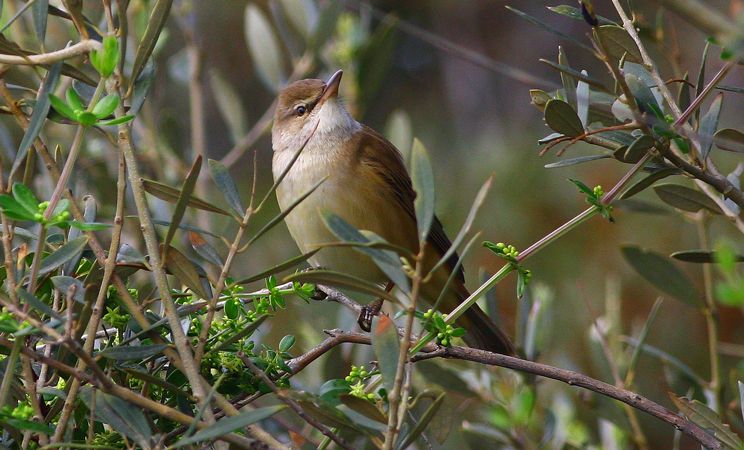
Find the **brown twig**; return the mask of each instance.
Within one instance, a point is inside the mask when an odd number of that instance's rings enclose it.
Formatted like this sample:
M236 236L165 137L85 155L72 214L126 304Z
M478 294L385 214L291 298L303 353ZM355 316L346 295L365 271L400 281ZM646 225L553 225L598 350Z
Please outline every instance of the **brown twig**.
M301 406L295 401L284 394L269 377L248 358L243 352L238 352L238 356L244 364L247 367L267 385L272 390L279 400L286 404L291 409L296 413L306 422L318 430L324 435L335 443L340 447L344 449L352 449L352 447L343 439L335 434L327 427L318 421L313 417L305 413Z
M580 387L610 398L616 399L665 422L671 425L709 449L721 449L722 445L716 438L694 423L676 414L670 410L637 393L622 389L580 373L518 358L467 347L440 347L429 344L418 354L411 358L412 362L438 358L457 359L506 368L560 381L567 384ZM360 344L371 345L371 337L367 334L338 330L326 330L330 337L306 354L289 361L289 365L297 372L323 353L342 343L349 342Z

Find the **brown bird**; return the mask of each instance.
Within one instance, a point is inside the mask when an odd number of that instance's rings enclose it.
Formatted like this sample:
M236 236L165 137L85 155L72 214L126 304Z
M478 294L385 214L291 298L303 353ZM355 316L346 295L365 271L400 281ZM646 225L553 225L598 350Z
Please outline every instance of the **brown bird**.
M327 177L320 187L288 214L285 220L293 239L304 253L328 243L339 241L324 224L320 211L331 211L360 230L372 231L390 243L408 249L415 255L420 250L414 206L415 192L400 153L397 148L377 132L355 120L339 100L337 96L342 73L339 69L327 82L316 79L307 79L294 82L282 90L279 95L272 128L273 172L275 180L292 164L277 190L278 204L283 211L319 181ZM370 258L349 247L326 247L315 254L310 260L313 265L344 272L381 285L391 282ZM463 338L468 345L493 352L513 354L514 350L509 338L474 304L455 323L468 331ZM424 264L425 274L433 267L451 246L439 220L435 216L428 237ZM437 299L457 261L457 255L453 254L421 288L422 299L431 304ZM440 305L441 312L448 313L469 296L462 271L458 271ZM306 144L296 160L291 161L306 140Z

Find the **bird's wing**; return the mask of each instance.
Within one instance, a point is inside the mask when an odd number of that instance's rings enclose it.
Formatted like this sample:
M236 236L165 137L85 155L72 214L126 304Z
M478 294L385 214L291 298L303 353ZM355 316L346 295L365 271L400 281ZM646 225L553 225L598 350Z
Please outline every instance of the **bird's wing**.
M401 155L397 148L380 134L365 125L363 133L357 133L358 140L355 154L358 159L358 163L363 165L381 178L398 204L415 222L416 218L414 203L416 195ZM435 249L441 257L451 246L451 242L446 235L439 219L435 216L432 222L427 240ZM455 251L448 259L446 264L450 270L454 268L459 257ZM458 272L458 279L465 280L461 268ZM376 149L383 149L382 153Z

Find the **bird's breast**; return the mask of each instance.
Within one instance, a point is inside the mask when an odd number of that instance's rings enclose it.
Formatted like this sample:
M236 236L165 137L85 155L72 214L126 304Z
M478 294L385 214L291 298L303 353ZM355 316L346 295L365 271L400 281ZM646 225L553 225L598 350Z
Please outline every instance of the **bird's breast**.
M320 213L326 211L336 214L359 229L367 229L384 236L384 220L380 213L385 214L379 194L365 184L353 162L351 155L346 155L343 146L330 146L320 147L311 140L295 162L277 189L277 198L280 207L284 212L321 180L326 178L315 191L294 207L285 219L291 235L303 253L340 240L325 226ZM372 260L349 247L325 247L310 260L314 265L347 273L374 282L384 282L384 277ZM273 172L276 180L290 163L293 156L291 150L274 153Z

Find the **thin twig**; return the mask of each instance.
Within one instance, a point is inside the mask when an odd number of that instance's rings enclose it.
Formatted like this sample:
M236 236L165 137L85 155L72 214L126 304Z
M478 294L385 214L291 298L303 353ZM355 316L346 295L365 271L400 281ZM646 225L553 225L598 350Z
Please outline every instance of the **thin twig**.
M98 50L102 47L99 41L88 39L63 49L48 53L22 56L0 54L0 64L17 65L48 65L80 55L88 53L93 50Z
M543 364L518 358L467 347L440 347L431 345L424 347L422 353L412 356L411 361L416 362L439 357L443 358L464 360L489 365L507 368L563 382L572 386L577 386L620 401L661 420L675 427L709 449L721 449L722 445L718 440L696 424L678 415L664 407L637 393L622 389L580 373ZM338 330L330 330L325 332L330 335L325 346L329 350L340 343L349 342L371 345L371 337L367 334ZM299 357L290 361L290 366L303 367L304 360Z
M292 399L285 395L283 391L279 389L273 381L261 370L241 351L237 355L241 360L254 374L260 378L262 382L268 386L280 401L284 403L296 413L306 422L321 432L325 436L330 439L343 449L352 449L352 447L343 439L335 434L327 427L318 421L313 417L305 413L301 406Z

